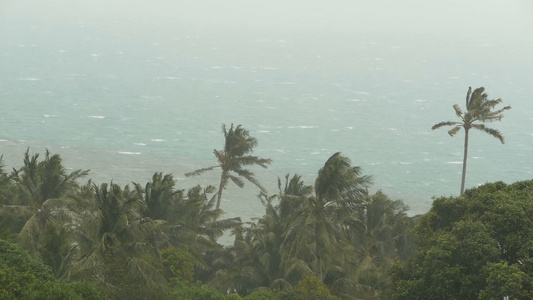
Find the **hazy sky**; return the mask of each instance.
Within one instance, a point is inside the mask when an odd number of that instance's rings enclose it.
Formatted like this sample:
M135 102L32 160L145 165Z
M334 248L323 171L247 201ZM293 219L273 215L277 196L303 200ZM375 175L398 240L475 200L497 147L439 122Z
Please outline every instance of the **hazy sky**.
M5 80L0 81L0 90L4 91L3 99L20 98L29 103L34 99L49 99L50 103L83 99L97 103L103 99L131 105L130 113L136 111L136 101L147 95L164 104L150 108L166 116L180 107L174 104L194 99L200 103L221 103L217 99L232 99L241 104L250 99L243 107L263 107L262 101L275 101L282 107L288 98L297 103L302 99L308 101L368 97L375 101L360 113L361 120L381 116L385 133L394 133L389 128L425 133L417 137L424 139L434 121L442 120L417 109L431 106L434 111L444 111L442 118L452 117L451 105L463 97L467 86L488 86L490 95L503 98L514 108L501 126L512 144L524 140L524 133L514 128L531 122L531 89L533 77L533 0L527 0L306 0L185 0L0 0L0 74ZM303 105L295 119L296 125L308 125L306 117L323 112L310 105ZM420 114L407 120L401 111L415 106ZM70 136L69 128L47 127L54 139L57 131ZM191 116L198 114L205 107L183 105ZM85 115L103 115L109 113L95 105ZM215 136L220 139L219 120L210 120ZM412 151L402 138L397 143L405 153ZM54 107L43 101L33 101L31 106ZM364 125L360 129L366 139L380 139L381 135L364 135ZM41 88L26 91L25 86L30 84ZM252 121L245 125L260 125L256 118ZM211 144L204 153L211 158ZM374 169L378 177L388 173ZM46 93L50 89L58 94L53 97ZM373 157L359 162L368 163L375 161ZM73 86L73 75L81 74ZM149 125L141 129L150 135ZM316 141L302 141L300 146ZM10 136L19 134L16 127ZM62 121L51 118L46 122Z
M448 32L470 34L510 34L514 33L533 36L533 1L527 0L506 1L502 0L478 0L474 1L454 0L437 1L415 0L380 0L376 1L342 0L328 1L306 0L272 0L228 0L224 1L190 0L186 1L164 0L141 1L137 0L79 0L75 1L57 0L46 1L10 0L0 0L0 18L31 16L54 22L81 22L103 27L110 26L124 30L136 30L158 24L200 26L213 29L230 28L293 30L320 30L359 31L400 33L404 31L441 33Z

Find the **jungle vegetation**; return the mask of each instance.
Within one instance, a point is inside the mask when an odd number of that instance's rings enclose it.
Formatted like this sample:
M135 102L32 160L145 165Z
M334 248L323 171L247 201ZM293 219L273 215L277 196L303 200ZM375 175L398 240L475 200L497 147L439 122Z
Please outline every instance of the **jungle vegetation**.
M180 188L172 174L155 173L148 182L122 186L114 183L95 183L88 179L88 170L67 171L58 154L31 154L29 150L24 153L22 167L7 172L0 167L0 298L5 299L500 299L532 299L533 293L533 180L508 184L498 182L467 190L459 197L435 198L431 209L425 215L409 217L402 201L392 200L382 192L368 193L373 180L341 153L334 153L318 171L316 179L312 184L305 183L298 174L288 174L278 180L277 193L269 194L260 188L257 200L264 205L264 216L245 223L239 218L226 218L217 204L222 188L213 186ZM225 150L215 151L221 169L226 158L235 159L224 182L253 178L253 173L242 167L258 159L264 168L271 161L249 155L257 144L241 126L223 130L226 138L237 131L253 143L229 156ZM221 235L230 232L233 240L229 246L220 244ZM251 179L255 186L262 187L256 180Z

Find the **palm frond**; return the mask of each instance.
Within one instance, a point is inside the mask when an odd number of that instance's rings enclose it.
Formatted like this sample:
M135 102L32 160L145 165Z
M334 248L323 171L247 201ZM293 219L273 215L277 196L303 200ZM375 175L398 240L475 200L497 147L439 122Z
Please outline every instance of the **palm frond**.
M231 175L229 175L229 177L235 184L241 188L245 187L244 186L244 182L239 177Z
M490 128L487 127L482 124L473 124L471 127L484 132L494 137L495 138L499 139L502 144L504 144L504 138L502 134L498 130Z
M243 177L250 182L259 188L263 193L267 193L266 189L262 186L258 180L254 177L254 173L247 170L240 170L236 171L239 175Z
M194 171L186 173L185 174L186 177L196 176L208 171L210 171L217 168L220 168L220 166L218 165L214 166L213 166L205 168L198 169Z
M461 109L459 106L460 105L454 104L453 107L457 116L462 119L464 119L462 110Z
M15 216L28 220L34 213L34 209L30 206L22 205L0 205L0 217Z
M482 105L483 109L487 109L489 110L493 108L497 105L501 103L503 100L499 98L500 99L491 100L487 100L482 103Z
M154 266L147 262L138 258L132 257L127 260L127 269L133 274L137 274L135 275L140 276L148 283L162 283L166 282L164 276Z
M273 280L270 285L269 288L280 291L286 289L291 288L292 286L286 279L282 278L278 278L278 279Z
M456 126L452 129L448 131L448 134L451 136L453 136L463 127L459 125L457 126Z
M501 121L501 120L503 117L502 113L507 110L511 109L511 106L507 106L497 111L490 111L482 116L480 116L479 121L484 122L488 122Z
M269 167L267 166L272 163L272 159L268 159L260 158L256 156L242 156L234 159L242 166L247 165L258 165L264 168L265 168Z
M436 124L432 126L432 130L434 130L444 126L454 126L463 124L461 122L451 121L444 121L446 122L441 122Z

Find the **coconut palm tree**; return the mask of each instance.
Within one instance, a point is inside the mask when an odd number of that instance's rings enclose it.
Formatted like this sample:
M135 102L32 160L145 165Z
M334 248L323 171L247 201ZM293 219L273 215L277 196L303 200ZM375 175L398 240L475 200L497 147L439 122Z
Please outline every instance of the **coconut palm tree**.
M432 130L434 130L444 126L454 126L448 133L450 136L454 136L463 127L465 132L463 163L460 195L464 194L466 176L467 156L468 152L469 130L472 128L486 133L500 140L503 145L504 141L504 138L498 130L486 127L483 123L497 121L501 121L503 111L511 109L510 105L498 110L491 110L497 105L501 103L503 99L489 100L484 88L482 87L475 89L472 93L472 88L469 87L466 98L466 112L462 111L458 104L454 104L453 107L457 116L462 120L460 121L447 121L438 123L432 126Z
M33 206L39 206L48 199L55 198L61 198L78 185L77 180L88 175L89 170L77 170L67 174L65 167L62 164L62 160L58 154L51 155L47 149L44 160L38 161L39 154L35 154L30 157L28 148L25 154L24 159L24 166L18 170L14 169L11 175L11 177L20 190L21 200L21 204Z
M21 246L35 256L40 258L47 264L51 266L56 276L61 276L69 263L73 259L77 246L71 244L73 228L80 220L80 216L75 207L77 202L70 196L79 191L78 179L87 175L89 171L77 170L68 174L59 155L52 155L47 151L44 159L39 161L39 154L29 155L29 148L24 154L24 166L19 169L14 169L9 178L14 183L7 186L12 197L10 205L0 205L0 218L4 219L5 214L16 223L13 229L19 232L18 238ZM5 177L0 174L0 180L4 181Z
M219 187L218 186L216 209L219 209L223 190L225 189L230 179L241 188L245 185L241 177L242 177L255 185L264 192L266 191L257 180L254 176L253 172L243 168L245 166L258 165L264 168L271 163L271 159L260 158L256 156L249 155L257 144L257 139L250 136L248 130L244 129L241 125L234 127L232 123L228 131L223 123L222 128L225 139L224 150L214 150L213 152L219 163L213 166L196 170L185 174L187 177L199 175L205 172L218 168L222 170Z
M246 224L233 230L235 241L233 245L227 248L233 259L229 267L217 272L213 283L221 290L234 290L241 295L247 295L257 288L266 287L277 289L282 289L293 286L307 275L314 275L307 262L297 257L285 255L282 251L281 246L284 240L286 227L290 223L292 214L287 214L284 218L281 213L281 203L285 203L283 210L287 211L291 208L297 211L301 206L303 196L312 193L312 187L304 185L299 175L294 175L290 181L288 174L285 178L285 188L281 189L281 180L278 180L280 191L279 195L267 195L262 193L258 196L265 207L265 215ZM280 205L274 205L273 201L280 199Z
M174 190L175 183L176 183L171 173L164 175L156 172L152 177L152 180L145 185L144 194L144 200L146 207L145 217L148 217L154 220L164 220L168 221L175 208L176 203L178 202L177 198L183 197L183 190Z
M152 220L148 217L144 218L143 213L146 209L142 196L142 189L137 185L132 190L127 185L123 188L116 184L88 185L84 188L86 196L92 191L92 195L85 200L86 209L81 222L78 227L77 242L80 248L80 258L62 278L69 279L75 279L92 280L110 286L121 284L126 278L123 274L131 274L127 277L143 283L157 282L165 282L164 276L159 271L161 264L159 251L154 245L165 222L161 220Z
M329 158L324 167L320 169L315 183L314 196L307 197L301 209L288 227L282 247L290 249L287 253L302 252L311 252L317 277L322 281L327 273L327 264L334 260L339 260L338 256L329 255L344 245L342 233L340 226L362 203L367 188L371 182L371 176L361 176L361 167L352 167L349 159L338 152Z

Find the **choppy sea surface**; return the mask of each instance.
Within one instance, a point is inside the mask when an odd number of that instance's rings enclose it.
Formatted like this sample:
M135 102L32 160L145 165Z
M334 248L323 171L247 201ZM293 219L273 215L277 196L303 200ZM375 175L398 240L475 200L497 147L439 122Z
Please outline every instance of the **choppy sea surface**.
M467 188L499 180L509 183L533 178L533 64L531 39L449 38L445 39L421 36L307 32L301 33L242 30L238 35L195 28L180 28L170 33L137 36L121 35L118 31L97 29L89 23L60 24L43 20L22 21L7 18L0 27L0 149L7 170L22 165L23 153L29 148L31 153L58 152L69 169L90 169L90 177L96 182L147 183L154 172L173 173L179 189L187 189L197 184L219 184L217 171L187 179L183 173L217 163L212 151L223 147L221 124L242 124L260 142L253 154L273 159L269 169L251 168L270 193L277 193L277 179L289 173L300 173L307 184L313 184L317 172L332 154L339 151L375 180L371 191L382 190L392 198L403 200L410 208L411 215L427 212L434 196L457 195L459 191L463 150L463 134L451 138L444 129L432 131L431 126L437 122L457 119L451 105L463 104L468 87L485 86L491 98L503 98L504 104L513 106L501 123L488 124L505 134L506 145L480 132L471 133L467 180ZM257 188L248 182L243 190L231 186L224 194L222 207L229 215L247 219L263 215Z

